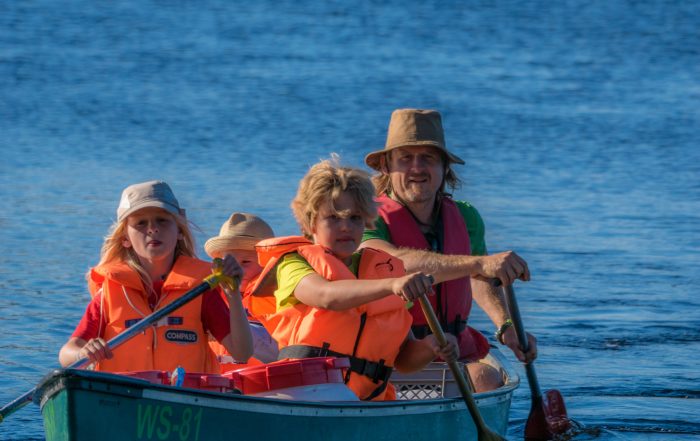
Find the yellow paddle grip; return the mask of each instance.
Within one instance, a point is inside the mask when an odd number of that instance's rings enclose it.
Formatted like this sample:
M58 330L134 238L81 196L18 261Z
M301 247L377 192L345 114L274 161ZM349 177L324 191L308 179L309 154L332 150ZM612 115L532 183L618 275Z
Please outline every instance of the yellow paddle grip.
M211 275L206 277L204 280L211 288L213 288L220 284L223 284L235 291L237 288L239 283L238 279L227 276L222 273L222 269L223 261L221 258L216 258L213 260L214 268Z

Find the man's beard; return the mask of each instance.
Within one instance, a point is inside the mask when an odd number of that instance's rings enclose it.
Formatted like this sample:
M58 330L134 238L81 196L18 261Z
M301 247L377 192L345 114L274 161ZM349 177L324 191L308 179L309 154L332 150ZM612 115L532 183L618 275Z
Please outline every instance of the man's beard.
M402 195L402 199L406 202L415 203L419 203L430 202L436 195L428 189L421 186L419 188L415 188L415 185L410 185L405 188L404 195Z

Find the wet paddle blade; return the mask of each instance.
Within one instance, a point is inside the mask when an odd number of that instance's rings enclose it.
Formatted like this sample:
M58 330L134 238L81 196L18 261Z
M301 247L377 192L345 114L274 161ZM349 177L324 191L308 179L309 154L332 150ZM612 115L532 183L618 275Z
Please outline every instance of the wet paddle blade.
M571 428L571 423L567 415L563 398L561 394L558 390L549 390L544 394L544 398L534 399L532 405L525 428L525 440L529 441L552 440L556 436L564 433Z
M563 398L561 394L558 390L548 390L545 394L545 404L544 409L548 430L553 434L562 434L571 428L571 421L569 420Z
M549 431L545 415L544 403L541 397L537 398L533 397L530 412L525 427L525 441L539 441L552 439L552 435Z

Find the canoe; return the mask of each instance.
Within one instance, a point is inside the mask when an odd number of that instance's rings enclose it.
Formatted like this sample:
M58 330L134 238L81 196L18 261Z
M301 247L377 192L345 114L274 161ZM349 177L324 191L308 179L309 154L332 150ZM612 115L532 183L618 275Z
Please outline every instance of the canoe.
M374 402L297 399L244 395L213 384L203 388L177 387L128 376L84 370L64 369L54 371L45 377L37 387L34 400L41 408L47 441L67 440L78 441L99 439L104 441L141 440L205 441L214 440L276 440L295 441L372 440L476 440L476 429L445 363L431 363L424 371L410 375L393 375L391 380L397 391L397 401ZM497 348L493 348L486 361L502 371L506 383L500 389L473 395L485 421L494 432L505 436L513 391L519 386L519 379Z

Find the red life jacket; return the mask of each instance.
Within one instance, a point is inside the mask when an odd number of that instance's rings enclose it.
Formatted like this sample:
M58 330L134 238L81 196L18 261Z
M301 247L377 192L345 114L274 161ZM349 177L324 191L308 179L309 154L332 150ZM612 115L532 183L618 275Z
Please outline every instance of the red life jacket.
M411 319L403 301L398 297L392 295L357 307L342 311L334 311L310 306L300 303L280 310L263 322L272 336L280 345L280 358L299 358L330 355L350 358L351 367L346 378L346 385L362 399L382 400L393 397L392 392L386 390L394 361L410 329ZM313 244L304 237L292 237L266 239L256 245L260 264L265 266L256 286L264 284L266 275L275 272L276 265L284 255L295 252L302 256L316 272L327 280L372 279L396 277L405 274L402 261L382 251L366 248L362 250L357 278L346 265L322 246ZM257 294L254 286L252 292Z
M445 331L457 336L459 341L461 359L471 361L480 359L488 354L489 348L488 342L481 333L466 325L472 304L470 277L464 277L440 283L436 290L436 295L428 297ZM388 227L392 243L398 247L428 250L432 249L411 212L403 205L383 194L375 200L380 203L379 214ZM471 248L469 234L463 217L455 202L444 196L441 200L441 212L443 235L441 255L471 255ZM413 330L417 337L421 338L429 331L425 317L419 305L414 305L410 311L413 317Z

